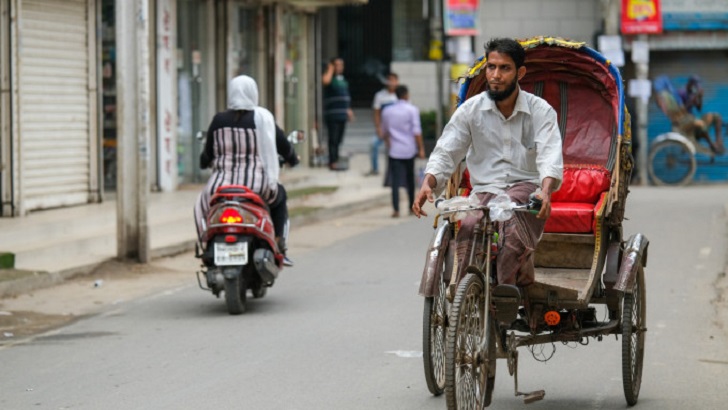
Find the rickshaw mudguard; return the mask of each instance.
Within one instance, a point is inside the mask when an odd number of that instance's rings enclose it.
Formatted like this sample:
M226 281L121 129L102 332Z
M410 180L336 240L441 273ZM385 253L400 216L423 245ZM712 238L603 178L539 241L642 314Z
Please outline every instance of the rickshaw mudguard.
M452 226L449 221L445 220L437 229L431 241L427 251L425 265L423 271L419 289L419 295L425 297L438 297L440 276L441 273L439 268L442 264L444 259L447 255L448 248L453 232Z
M641 263L643 267L646 265L649 240L639 232L638 234L632 235L626 243L619 269L619 275L613 289L623 294L632 292L637 274Z

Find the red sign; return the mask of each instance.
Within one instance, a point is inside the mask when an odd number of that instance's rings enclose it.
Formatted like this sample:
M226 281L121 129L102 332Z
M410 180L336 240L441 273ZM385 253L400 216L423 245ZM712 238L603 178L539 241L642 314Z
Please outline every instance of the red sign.
M622 11L621 30L623 34L658 34L663 32L662 15L660 5L660 0L622 0Z
M448 0L443 3L445 9L444 17L445 33L449 36L474 36L479 34L478 25L478 14L479 0Z

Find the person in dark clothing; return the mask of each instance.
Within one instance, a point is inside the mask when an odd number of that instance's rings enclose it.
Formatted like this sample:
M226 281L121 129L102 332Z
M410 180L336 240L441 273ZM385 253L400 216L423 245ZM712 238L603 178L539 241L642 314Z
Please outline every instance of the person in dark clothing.
M330 169L335 170L344 170L339 163L339 150L343 140L347 121L353 121L354 117L351 107L351 100L348 83L343 75L344 69L344 61L340 58L336 58L329 63L323 75L322 82L324 86L324 119L326 123L328 132L328 143L329 165Z
M264 108L258 106L258 92L256 82L249 76L238 76L231 81L228 98L228 110L215 115L208 129L205 147L200 157L200 165L202 169L211 168L212 172L206 186L200 194L194 212L199 240L207 229L206 221L210 200L218 188L225 185L244 185L257 194L268 204L280 250L285 254L288 220L286 189L278 182L280 168L279 155L293 167L300 161L292 146L281 129L276 125L272 114ZM289 267L293 264L286 258L285 262Z

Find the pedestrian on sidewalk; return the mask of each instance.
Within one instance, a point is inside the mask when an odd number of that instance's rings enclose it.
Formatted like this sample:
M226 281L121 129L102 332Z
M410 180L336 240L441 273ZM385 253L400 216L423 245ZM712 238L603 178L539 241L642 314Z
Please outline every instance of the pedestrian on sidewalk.
M388 150L389 162L389 173L388 178L391 184L393 212L392 218L400 217L399 206L399 189L402 184L406 188L410 205L414 203L414 190L415 186L414 169L415 157L425 159L425 152L423 143L419 109L409 102L408 87L400 84L395 91L398 100L382 112L382 119L381 124L384 140Z
M371 145L371 169L367 175L370 176L379 175L378 165L379 151L384 141L381 125L381 113L384 108L396 102L397 98L395 91L398 85L398 75L392 72L387 75L385 84L386 86L375 94L372 106L373 110L373 116L376 133L373 137Z
M258 106L258 89L255 80L249 76L241 75L231 80L228 91L228 110L215 115L208 129L204 149L200 157L200 165L201 169L212 168L212 173L206 186L200 194L194 209L198 238L201 244L203 235L207 228L206 222L211 198L219 187L226 185L244 185L257 194L268 204L276 238L280 250L285 255L287 248L286 240L288 223L287 196L285 188L279 182L280 163L279 155L292 166L299 164L298 156L282 130L276 125L273 115L267 109ZM292 266L292 262L286 257L284 263L288 266Z
M343 140L347 122L354 120L354 116L351 106L351 98L348 83L344 76L344 61L340 58L335 58L329 62L326 69L323 74L322 82L324 87L324 91L323 95L324 99L324 119L327 125L328 139L329 169L334 170L344 170L347 168L339 163L339 150Z

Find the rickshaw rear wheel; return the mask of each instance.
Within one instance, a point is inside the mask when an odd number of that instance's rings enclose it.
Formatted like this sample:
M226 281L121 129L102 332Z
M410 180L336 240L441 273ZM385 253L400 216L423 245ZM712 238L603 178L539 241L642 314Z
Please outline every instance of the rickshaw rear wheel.
M676 186L689 184L692 180L696 171L697 165L695 156L689 148L683 142L669 139L656 143L649 151L648 168L649 176L656 185L661 185L665 186L669 185Z
M632 294L625 294L623 302L622 323L622 368L624 392L627 403L631 406L637 404L641 383L644 354L646 315L646 299L644 271L640 263Z
M449 309L446 294L446 284L440 275L439 288L439 294L435 297L429 297L425 298L423 317L423 356L425 376L428 389L435 396L441 395L445 389L445 349L448 314Z
M484 285L480 276L472 273L465 276L460 283L451 306L446 348L446 377L445 390L448 409L479 409L490 405L495 381L496 357L495 334L490 315L490 310L485 308L485 298ZM486 350L481 351L480 346L486 322L488 325Z

